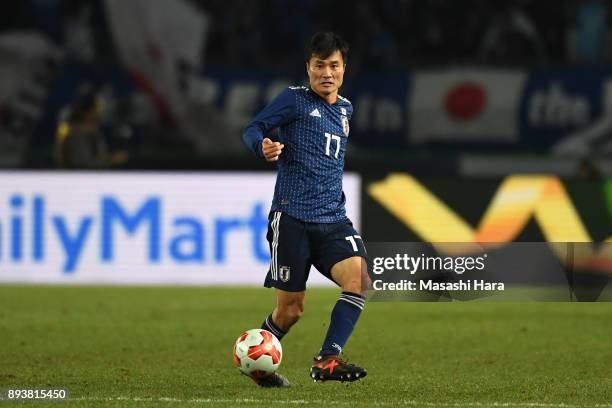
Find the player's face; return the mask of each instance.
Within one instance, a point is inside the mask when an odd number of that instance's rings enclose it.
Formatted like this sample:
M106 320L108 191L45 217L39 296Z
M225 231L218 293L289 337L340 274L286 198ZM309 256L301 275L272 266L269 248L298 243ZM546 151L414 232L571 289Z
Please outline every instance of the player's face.
M345 65L340 51L336 51L327 58L323 59L319 56L313 55L307 63L306 66L311 89L319 95L325 98L335 98L343 82L343 77L345 70Z

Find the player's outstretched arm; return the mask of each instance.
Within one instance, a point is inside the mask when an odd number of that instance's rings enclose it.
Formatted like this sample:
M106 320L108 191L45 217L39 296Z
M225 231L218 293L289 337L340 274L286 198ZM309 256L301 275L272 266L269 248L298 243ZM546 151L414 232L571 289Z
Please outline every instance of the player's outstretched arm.
M243 139L247 147L257 156L270 162L277 161L283 147L281 143L277 142L273 142L268 138L263 138L273 130L296 119L297 115L296 100L295 92L291 88L287 88L282 92L253 119L246 128L243 134Z
M262 152L265 159L269 162L277 161L285 145L278 142L274 142L268 138L264 138L262 144Z

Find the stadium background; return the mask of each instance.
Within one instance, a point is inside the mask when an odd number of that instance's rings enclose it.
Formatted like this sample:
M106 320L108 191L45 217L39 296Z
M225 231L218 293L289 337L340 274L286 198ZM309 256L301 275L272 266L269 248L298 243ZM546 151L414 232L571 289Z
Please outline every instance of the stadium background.
M7 344L1 353L0 386L69 386L82 405L165 403L161 398L221 405L310 402L322 401L322 394L298 387L294 394L254 394L228 366L223 349L244 329L256 324L270 306L270 293L252 288L222 288L218 285L257 285L268 263L264 228L273 187L274 167L252 158L243 145L240 133L249 119L285 86L305 83L302 44L318 29L333 29L349 40L351 50L342 94L354 103L345 189L349 198L349 213L368 242L428 240L440 220L421 220L421 229L395 215L384 201L371 188L395 175L408 175L475 230L506 180L526 174L559 183L562 192L554 202L572 209L569 219L559 219L551 236L535 216L510 239L522 241L583 241L597 243L610 240L612 205L612 35L609 1L490 1L480 0L298 1L30 0L0 4L0 334ZM386 381L339 392L335 404L347 396L390 405L483 404L491 403L608 406L611 396L608 305L589 306L516 304L444 306L372 305L354 341L355 357L384 346L368 337L372 330L388 330L384 343L408 335L417 343L383 368L372 361L373 372ZM57 161L58 129L76 94L87 85L105 102L95 125L111 152L121 152L126 159L118 163L108 160L86 168L66 168ZM287 341L288 358L286 371L299 378L315 345L307 331L326 322L334 291L314 289L311 317ZM467 341L480 332L482 346L468 350L452 341L430 341L432 336L450 337L452 333ZM442 391L432 378L446 370L463 377ZM401 370L405 366L429 378L412 384ZM444 348L443 356L464 368L423 357ZM419 329L388 329L379 325L397 320ZM202 374L206 366L231 379L218 381ZM160 365L142 362L141 352L159 356ZM109 286L39 286L46 283L113 285ZM504 385L504 370L516 376L511 387ZM101 346L113 351L106 358L91 350ZM208 326L219 327L219 337L211 337ZM558 388L547 386L544 377L556 379ZM40 334L62 344L43 344ZM163 335L153 342L153 326ZM438 237L441 241L457 241L457 236ZM327 284L315 275L314 286ZM381 385L397 377L393 387ZM175 378L164 386L169 371Z

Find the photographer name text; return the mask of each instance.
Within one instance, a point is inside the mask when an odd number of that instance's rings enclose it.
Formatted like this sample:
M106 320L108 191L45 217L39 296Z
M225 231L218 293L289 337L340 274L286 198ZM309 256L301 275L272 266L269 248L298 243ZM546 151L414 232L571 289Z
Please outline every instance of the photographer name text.
M373 280L373 290L392 291L479 291L505 291L504 283L500 282L489 282L482 280L461 280L453 282L439 282L431 280L424 280L416 281L402 280L398 282L385 282L382 280Z
M428 256L421 254L414 256L406 254L395 254L394 256L380 257L373 258L372 270L373 276L373 289L381 291L505 291L504 282L490 282L483 279L466 279L464 273L473 271L484 273L486 266L487 253L476 257L467 256L462 257L440 256ZM436 274L440 277L447 276L443 279L432 279L431 273ZM457 277L463 275L463 279L456 279L451 276ZM394 279L385 279L385 274L387 278L392 275ZM411 279L401 279L403 276ZM425 277L421 273L429 275Z

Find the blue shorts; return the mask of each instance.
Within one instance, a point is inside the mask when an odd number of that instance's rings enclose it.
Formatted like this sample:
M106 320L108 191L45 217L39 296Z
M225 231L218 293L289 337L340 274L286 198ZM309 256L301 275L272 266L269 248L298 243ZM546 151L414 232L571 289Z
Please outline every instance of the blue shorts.
M267 237L270 247L271 261L264 285L266 287L274 287L285 291L296 292L305 290L310 270L313 265L319 272L332 281L331 270L335 264L350 257L359 256L367 260L367 253L363 241L349 219L331 224L303 222L284 213L278 212L270 212L269 219Z

